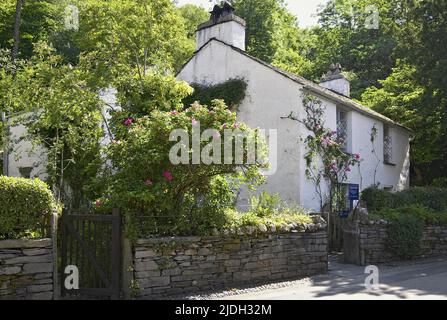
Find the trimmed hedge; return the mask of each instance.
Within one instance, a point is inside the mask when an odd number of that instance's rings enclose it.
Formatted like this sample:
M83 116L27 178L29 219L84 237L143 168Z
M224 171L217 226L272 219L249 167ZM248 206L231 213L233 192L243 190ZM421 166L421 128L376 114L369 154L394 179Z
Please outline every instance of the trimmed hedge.
M418 205L423 206L431 210L439 212L443 211L447 213L447 188L425 187L415 187L399 192L394 193L380 189L371 187L366 189L362 192L362 198L365 202L367 207L370 212L378 211L389 208L393 209L411 205Z
M35 238L48 236L51 223L51 216L58 207L54 198L47 184L38 179L29 179L0 176L0 239L15 239L25 237L30 237Z

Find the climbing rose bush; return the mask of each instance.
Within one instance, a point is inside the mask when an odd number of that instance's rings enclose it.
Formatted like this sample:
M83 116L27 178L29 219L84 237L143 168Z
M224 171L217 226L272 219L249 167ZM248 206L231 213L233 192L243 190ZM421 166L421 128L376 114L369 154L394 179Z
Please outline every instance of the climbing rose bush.
M343 184L347 181L349 174L354 166L360 165L361 159L361 155L356 153L352 154L345 152L342 147L345 141L334 131L324 126L324 115L325 109L321 101L308 94L304 94L302 99L306 116L304 119L297 118L292 112L287 118L302 123L309 133L304 139L306 147L305 162L306 160L306 177L315 184L315 188L320 198L320 203L322 209L325 201L329 206L331 211L335 211L342 208L344 204L342 189ZM329 194L325 195L321 186L324 181L327 185Z

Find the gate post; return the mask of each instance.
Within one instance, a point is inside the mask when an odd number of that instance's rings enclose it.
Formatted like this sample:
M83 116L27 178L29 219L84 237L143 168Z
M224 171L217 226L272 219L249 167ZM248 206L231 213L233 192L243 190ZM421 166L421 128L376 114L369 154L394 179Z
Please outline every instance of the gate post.
M112 225L112 281L113 291L116 293L110 298L115 299L120 299L120 276L121 266L120 268L121 260L121 216L119 208L113 208L112 211L113 220Z
M52 239L53 261L53 300L58 300L60 296L59 278L58 253L58 238L57 234L58 230L58 212L54 211L52 215L51 224Z

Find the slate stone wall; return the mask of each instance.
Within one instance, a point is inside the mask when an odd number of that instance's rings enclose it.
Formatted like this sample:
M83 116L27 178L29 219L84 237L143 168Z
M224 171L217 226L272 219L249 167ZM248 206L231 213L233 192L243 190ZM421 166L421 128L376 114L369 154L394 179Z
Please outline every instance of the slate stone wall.
M141 239L135 242L133 259L135 283L138 287L137 298L153 298L169 295L178 295L188 293L228 288L229 286L261 283L299 278L326 272L328 266L327 243L327 234L325 229L269 234L245 235L235 237L227 236L201 237L182 237L151 239Z
M0 299L53 299L53 252L51 239L37 239L35 240L0 240Z
M365 221L353 223L346 225L344 233L344 241L345 261L351 263L362 265L376 264L399 260L399 258L394 256L387 248L388 231L388 222L383 220L379 221ZM432 256L447 255L447 226L429 225L424 228L422 237L420 254L413 258L423 258Z

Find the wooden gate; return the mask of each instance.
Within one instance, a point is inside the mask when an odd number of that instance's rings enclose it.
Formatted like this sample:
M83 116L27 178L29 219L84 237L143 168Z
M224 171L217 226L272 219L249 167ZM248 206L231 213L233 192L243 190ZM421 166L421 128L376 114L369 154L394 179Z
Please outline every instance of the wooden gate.
M80 297L85 298L89 297L117 299L120 297L121 233L121 218L118 210L114 209L111 215L81 214L64 214L61 219L61 293L62 297ZM76 266L79 272L79 289L66 288L65 280L68 275L64 273L67 266Z
M328 229L328 243L329 251L332 252L339 252L343 250L343 225L345 221L345 219L341 218L339 214L335 213L331 213L329 218Z

